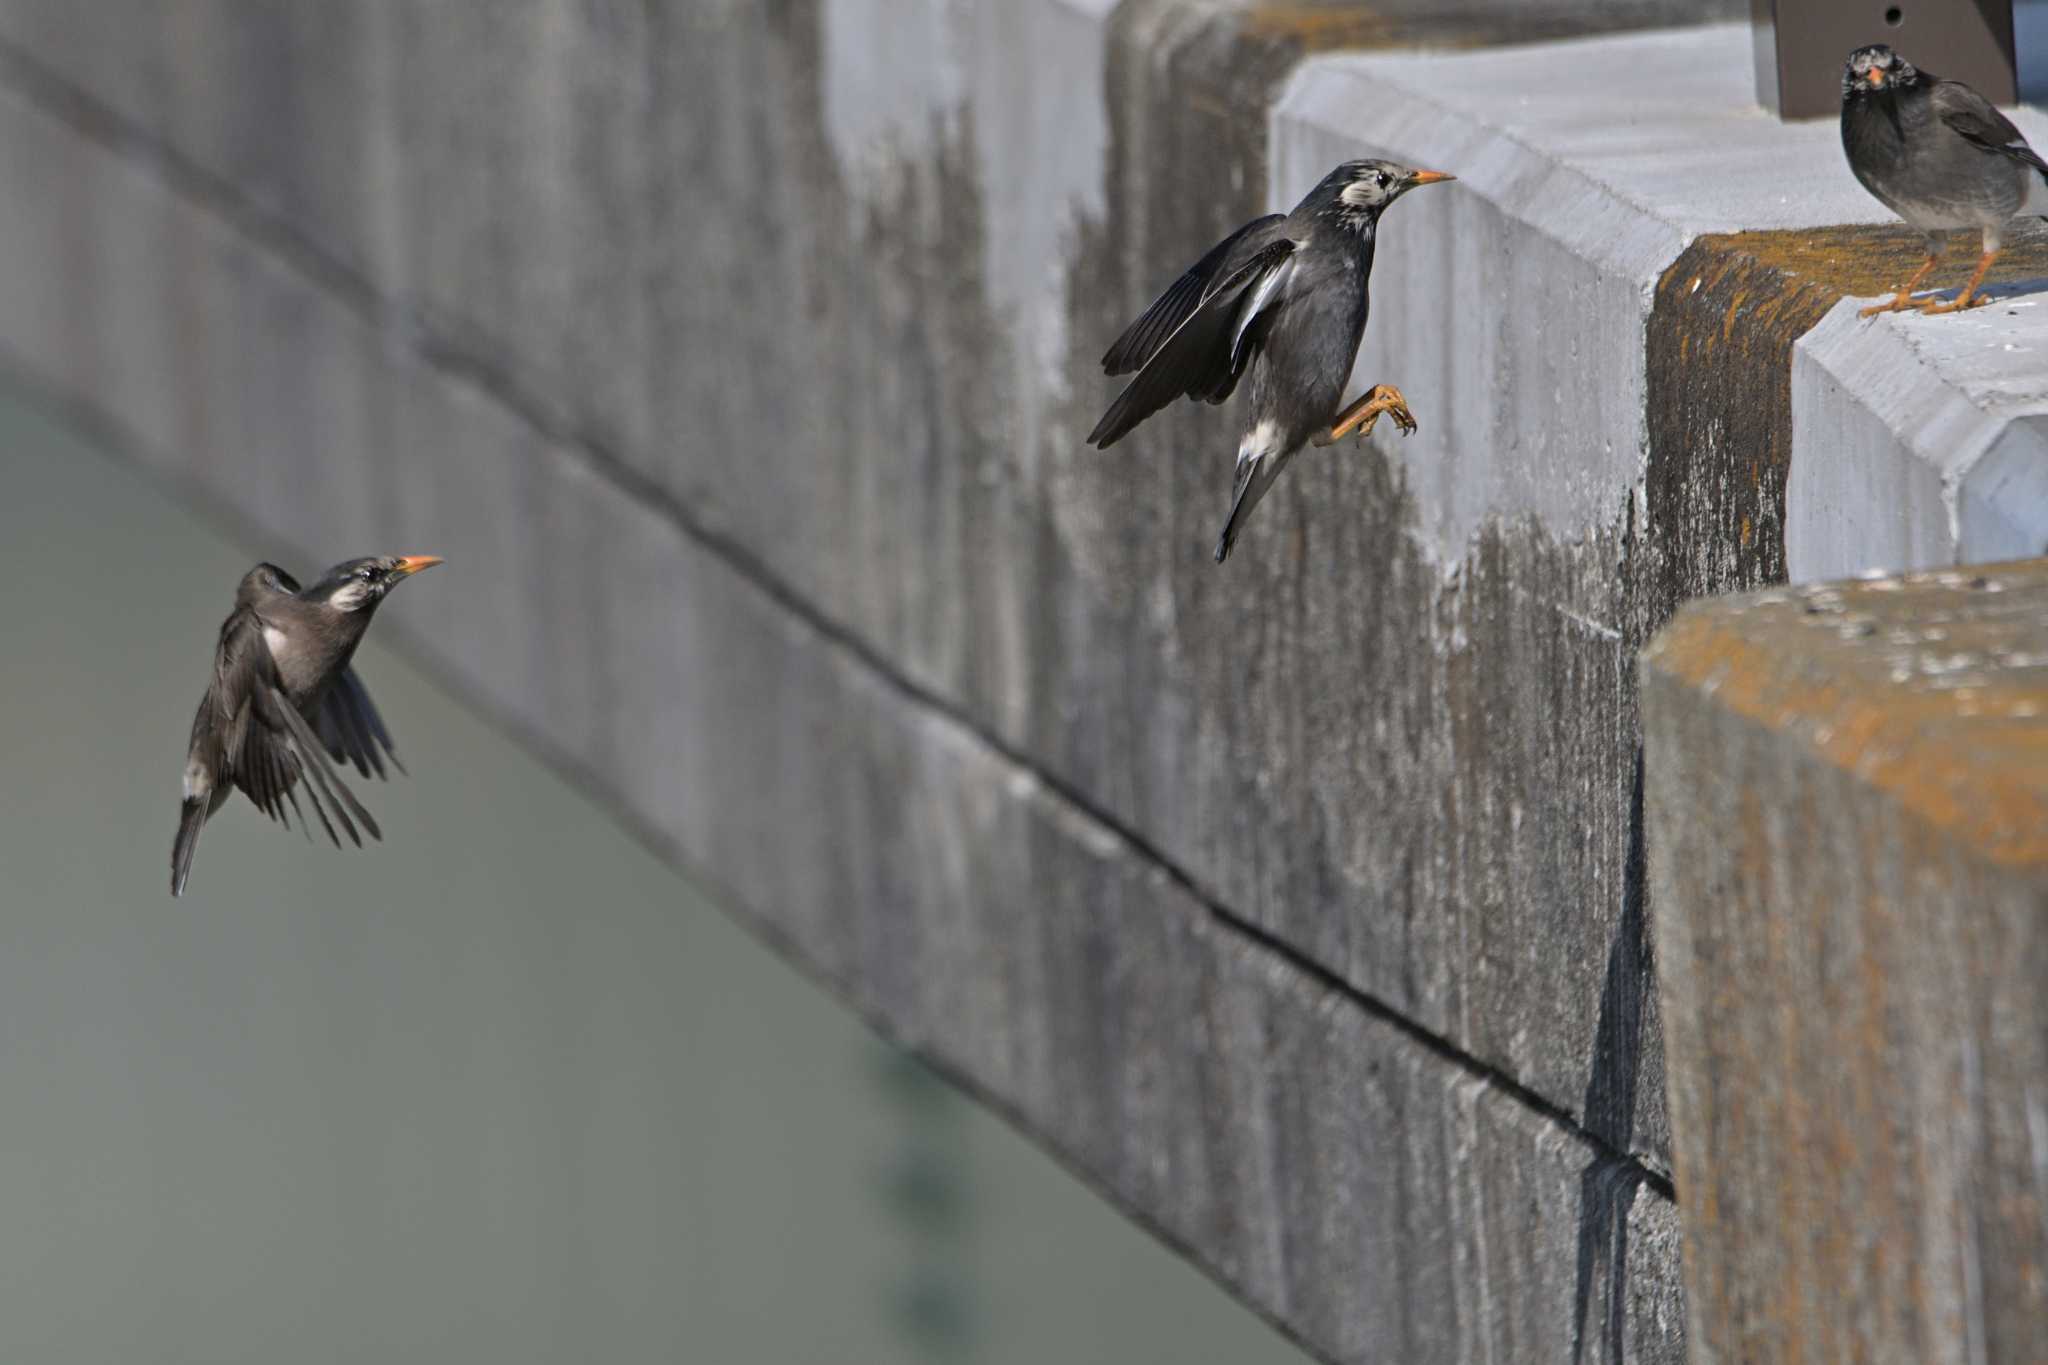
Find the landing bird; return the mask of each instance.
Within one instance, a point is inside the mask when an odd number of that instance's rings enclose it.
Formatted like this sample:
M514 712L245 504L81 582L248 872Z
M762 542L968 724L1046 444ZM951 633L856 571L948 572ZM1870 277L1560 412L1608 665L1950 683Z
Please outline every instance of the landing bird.
M362 775L384 777L385 756L402 771L387 731L350 661L379 603L397 582L443 561L433 555L355 559L336 565L308 590L275 565L260 563L240 580L234 609L220 629L212 679L195 715L184 774L180 822L172 853L172 892L183 894L200 831L237 786L266 814L289 826L285 803L306 827L296 792L302 778L315 815L338 848L335 821L360 848L358 825L379 840L381 831L332 766L353 763Z
M1213 557L1225 560L1252 510L1303 444L1329 445L1356 431L1363 438L1384 413L1407 435L1416 425L1398 388L1379 384L1339 411L1369 313L1368 285L1377 221L1388 205L1414 187L1456 178L1378 160L1360 160L1338 165L1288 215L1272 214L1245 225L1208 252L1130 326L1103 357L1106 374L1138 373L1090 433L1089 443L1105 449L1179 396L1219 404L1229 398L1247 369L1251 371L1251 421L1238 449L1232 507Z
M1860 316L1915 307L1926 313L1954 312L1982 302L1975 293L2001 248L2004 226L2018 214L2048 215L2048 166L1996 106L1967 85L1920 71L1885 45L1871 45L1851 53L1844 70L1841 136L1851 170L1866 189L1926 237L1928 257L1891 301L1862 308ZM1951 303L1913 303L1911 294L1940 261L1949 229L1978 228L1983 251L1968 284Z

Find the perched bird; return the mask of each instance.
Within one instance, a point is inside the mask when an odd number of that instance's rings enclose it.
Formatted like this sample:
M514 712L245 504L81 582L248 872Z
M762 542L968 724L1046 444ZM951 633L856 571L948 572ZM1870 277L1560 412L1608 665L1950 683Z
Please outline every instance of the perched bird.
M308 590L275 565L259 563L239 583L234 608L220 629L212 677L193 724L184 775L180 822L172 853L172 892L180 896L186 884L201 827L238 786L264 813L288 825L286 802L306 826L295 790L302 780L316 816L337 847L336 821L359 847L358 824L375 839L382 833L332 765L353 763L362 775L383 777L386 756L403 772L381 718L349 663L378 605L396 583L441 561L432 555L356 559L336 565Z
M2048 167L2015 127L1989 100L1961 82L1945 80L1916 68L1885 45L1871 45L1852 52L1844 68L1841 137L1851 170L1866 189L1926 237L1928 255L1920 268L1890 301L1861 309L1862 316L1914 307L1931 314L1958 311L1978 302L1976 292L2001 248L2004 226L2018 214L2048 215ZM1935 267L1945 248L1949 229L1976 228L1981 232L1982 254L1968 284L1951 303L1912 303L1911 293Z
M1270 215L1248 223L1209 251L1131 325L1103 357L1107 374L1137 373L1089 435L1089 443L1105 449L1179 396L1221 404L1251 370L1251 413L1237 456L1232 507L1215 551L1216 562L1225 560L1250 513L1294 455L1311 439L1319 446L1371 430L1380 414L1389 415L1406 434L1416 428L1402 394L1391 385L1378 385L1339 411L1369 313L1368 285L1378 218L1395 199L1418 186L1456 178L1375 159L1342 163L1317 184L1290 213Z

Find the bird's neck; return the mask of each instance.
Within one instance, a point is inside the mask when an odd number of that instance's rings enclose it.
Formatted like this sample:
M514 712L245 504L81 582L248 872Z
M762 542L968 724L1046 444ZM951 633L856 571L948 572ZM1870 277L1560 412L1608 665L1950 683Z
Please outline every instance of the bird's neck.
M1321 225L1338 234L1358 239L1368 251L1376 228L1378 216L1376 212L1347 204L1339 200L1317 215Z

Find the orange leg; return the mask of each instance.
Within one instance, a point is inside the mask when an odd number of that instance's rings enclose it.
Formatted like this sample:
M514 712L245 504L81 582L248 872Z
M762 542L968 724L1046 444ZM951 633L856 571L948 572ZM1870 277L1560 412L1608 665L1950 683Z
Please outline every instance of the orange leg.
M1879 313L1902 310L1915 307L1911 300L1912 293L1935 267L1940 259L1938 254L1930 252L1919 269L1889 302L1869 306L1859 310L1859 316L1867 318Z
M1369 435L1379 416L1388 415L1406 436L1418 427L1409 411L1403 395L1393 385L1378 385L1362 396L1338 415L1329 433L1313 442L1320 447L1334 444L1356 431L1361 437Z
M1947 303L1931 303L1919 305L1921 311L1926 314L1937 314L1961 311L1983 302L1975 297L1975 293L1999 252L1992 250L1982 254L1975 270L1968 283L1955 300Z

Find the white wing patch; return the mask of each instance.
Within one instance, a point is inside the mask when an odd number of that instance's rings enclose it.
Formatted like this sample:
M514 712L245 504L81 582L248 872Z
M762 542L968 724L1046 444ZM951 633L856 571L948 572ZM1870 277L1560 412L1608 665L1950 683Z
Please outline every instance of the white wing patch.
M1267 272L1240 308L1232 345L1232 363L1234 367L1240 362L1245 335L1255 319L1274 300L1290 278L1295 268L1295 261L1291 257L1277 268Z
M195 761L188 763L184 771L182 787L184 800L192 800L210 794L212 787L212 780L210 775L202 765Z
M1248 463L1256 461L1276 452L1280 434L1278 423L1272 419L1258 421L1242 438L1236 463L1240 469Z
M280 658L288 643L289 637L275 625L266 623L263 628L263 635L266 646L274 659Z
M2026 214L2048 216L2048 178L2031 166L2023 166L2026 173L2026 192L2021 211ZM2023 140L2019 145L2024 146Z

